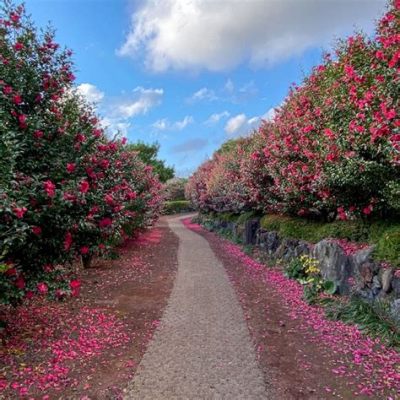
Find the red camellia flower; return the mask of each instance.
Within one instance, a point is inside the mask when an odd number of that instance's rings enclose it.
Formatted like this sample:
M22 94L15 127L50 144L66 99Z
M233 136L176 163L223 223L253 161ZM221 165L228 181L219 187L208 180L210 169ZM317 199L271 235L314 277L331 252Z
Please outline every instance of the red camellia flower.
M72 234L69 232L67 232L64 241L64 250L67 251L71 248L73 241Z
M26 299L30 300L31 299L34 297L34 292L29 290L29 292L28 290L25 294Z
M13 210L14 213L18 219L22 219L24 215L27 211L27 208L25 207L15 207Z
M22 97L19 95L15 95L14 94L13 99L14 104L19 105L22 103Z
M17 275L17 271L16 268L12 267L13 268L10 268L4 273L5 275L10 277L15 276Z
M27 128L26 119L27 118L26 115L22 114L21 113L18 117L19 125L21 129L25 129Z
M48 291L48 286L43 282L37 284L37 288L38 292L42 294L46 294Z
M112 219L107 217L99 221L99 227L102 228L112 225Z
M15 285L18 289L22 289L21 290L25 288L26 284L25 285L25 281L22 276L19 276L15 282Z
M41 227L37 226L33 226L32 228L32 232L36 235L38 236L41 235L42 231Z
M87 246L82 246L80 249L80 253L84 255L89 253L89 247Z
M56 187L52 181L50 180L46 180L43 185L44 189L49 197L51 197L51 198L55 196L55 191Z
M69 173L71 173L75 171L76 165L73 163L67 163L67 167L66 168Z
M15 42L14 49L17 51L21 51L24 47L23 43L19 42L17 42L16 44Z
M79 187L79 191L82 193L87 193L90 187L89 183L87 182L89 181L84 180L80 183Z
M71 295L74 296L74 297L79 295L80 288L81 286L81 282L78 280L71 280L70 283Z

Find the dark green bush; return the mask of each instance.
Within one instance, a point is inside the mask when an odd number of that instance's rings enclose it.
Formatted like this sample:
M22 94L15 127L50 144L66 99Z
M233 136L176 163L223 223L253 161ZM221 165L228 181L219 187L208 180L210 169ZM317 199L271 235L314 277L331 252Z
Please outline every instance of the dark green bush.
M190 202L185 200L180 200L178 201L166 201L164 204L164 208L163 213L169 215L171 214L175 214L187 212L194 211L194 210Z

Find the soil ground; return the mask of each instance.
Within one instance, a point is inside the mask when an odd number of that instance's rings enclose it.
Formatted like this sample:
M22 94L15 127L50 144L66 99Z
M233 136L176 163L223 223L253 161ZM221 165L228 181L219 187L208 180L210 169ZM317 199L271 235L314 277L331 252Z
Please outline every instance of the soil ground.
M81 399L85 400L120 399L124 388L128 385L141 359L162 315L172 289L176 271L178 240L162 218L156 228L136 239L128 240L119 250L119 258L114 260L95 259L90 269L80 271L79 278L82 282L81 295L76 298L70 298L63 302L34 302L11 312L8 318L18 318L10 324L15 330L8 333L5 345L0 352L0 378L14 382L15 389L10 388L0 391L0 399ZM83 349L94 348L108 338L100 337L100 342L83 343L80 337L83 331L72 327L82 315L82 311L86 319L82 324L94 323L89 334L103 321L89 319L91 315L95 316L100 313L115 319L114 325L109 324L109 333L113 339L106 347L92 356L87 354L82 357L72 357L63 361L63 366L69 368L69 372L56 383L50 383L48 389L40 390L35 383L30 387L28 392L24 395L24 373L19 377L12 373L11 364L1 362L13 352L12 365L18 364L36 369L49 364L54 354L55 345L65 341L65 345L62 350L66 353L67 340L75 340L76 345L73 350L78 352L77 346L81 340ZM33 316L38 309L45 310L45 318L40 321L26 317L29 326L17 328L26 314ZM18 345L13 345L13 339L24 342L24 350L17 352ZM34 343L25 346L30 337L34 339ZM66 317L61 321L56 318L61 315ZM45 347L52 345L52 353ZM120 328L119 335L112 331ZM52 337L43 338L42 333ZM51 368L43 373L52 373ZM53 329L52 324L57 324L57 328ZM5 314L8 310L0 310Z

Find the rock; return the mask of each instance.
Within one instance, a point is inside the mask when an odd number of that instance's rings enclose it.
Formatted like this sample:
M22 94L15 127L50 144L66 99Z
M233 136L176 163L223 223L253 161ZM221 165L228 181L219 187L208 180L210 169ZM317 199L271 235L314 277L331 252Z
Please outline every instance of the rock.
M312 252L312 256L319 261L319 265L322 277L326 280L333 281L337 286L340 294L347 294L349 291L348 279L351 275L352 266L351 261L346 255L343 250L338 244L327 240L323 240L316 244Z
M243 239L243 243L246 245L256 244L256 233L260 226L260 220L258 219L251 219L247 221L246 220L244 227Z
M358 267L365 263L373 263L373 259L372 255L374 248L375 247L371 246L358 251L354 254L351 256L352 262L355 267Z
M296 239L294 239L284 238L281 243L277 249L274 255L277 259L280 259L285 261L289 261L294 258L296 257L296 249L299 245L300 241Z
M365 262L359 266L358 269L355 274L360 284L359 286L362 288L366 287L370 287L372 283L374 275L374 264L370 262Z
M382 270L381 278L382 290L386 293L388 293L391 289L392 277L393 279L394 274L394 270L391 268L387 268Z
M391 303L390 310L391 315L395 321L396 321L400 322L400 299L396 299Z
M295 257L299 257L303 255L309 255L311 252L310 246L307 242L303 241L299 241L299 243L296 247L294 253Z
M382 288L382 285L379 279L378 275L375 275L372 280L371 292L372 292L373 297L375 297L378 295Z
M259 229L257 233L257 239L256 244L257 244L270 255L276 252L280 244L280 240L278 235L277 232L272 231L270 232L262 230Z
M393 277L391 283L392 291L394 296L396 297L400 297L400 277Z

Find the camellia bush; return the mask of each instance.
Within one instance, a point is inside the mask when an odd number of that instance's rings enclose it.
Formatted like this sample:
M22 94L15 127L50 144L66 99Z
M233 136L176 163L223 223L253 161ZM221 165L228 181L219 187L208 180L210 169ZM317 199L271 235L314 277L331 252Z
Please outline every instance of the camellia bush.
M292 87L288 96L276 113L273 122L264 122L257 133L247 139L251 142L239 140L221 155L219 151L194 173L187 186L186 195L202 211L231 211L254 210L283 213L324 220L370 218L374 216L385 217L399 214L400 192L400 100L400 17L399 2L390 2L387 12L378 23L375 37L371 39L359 34L338 42L334 55L325 55L323 63L315 68L301 85Z
M144 165L137 152L127 150L124 140L110 140L103 131L93 110L75 91L73 85L74 78L70 50L61 50L54 40L54 34L50 31L39 34L21 6L15 7L7 3L1 11L0 22L0 270L0 302L15 303L24 297L32 297L35 293L50 294L57 297L78 293L80 283L74 279L67 265L80 256L87 262L93 255L104 253L117 235L123 238L126 229L132 232L151 223L156 217L162 206L161 185L149 166Z

